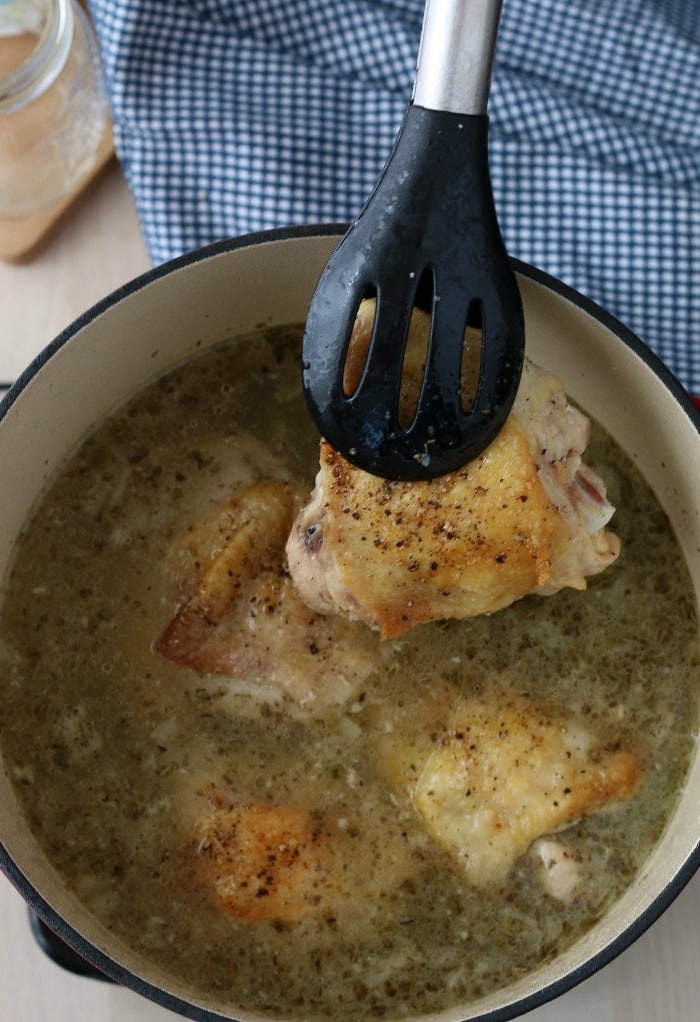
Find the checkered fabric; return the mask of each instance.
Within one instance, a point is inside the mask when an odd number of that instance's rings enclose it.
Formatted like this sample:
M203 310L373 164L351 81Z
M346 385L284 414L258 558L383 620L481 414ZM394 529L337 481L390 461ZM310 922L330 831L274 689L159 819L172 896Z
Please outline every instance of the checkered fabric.
M150 255L156 264L207 242L275 226L351 219L359 212L389 152L411 92L423 10L422 0L89 0L104 58L118 153L133 193ZM687 387L700 394L700 0L505 0L489 109L492 180L502 229L510 252L566 281L611 311L654 348Z

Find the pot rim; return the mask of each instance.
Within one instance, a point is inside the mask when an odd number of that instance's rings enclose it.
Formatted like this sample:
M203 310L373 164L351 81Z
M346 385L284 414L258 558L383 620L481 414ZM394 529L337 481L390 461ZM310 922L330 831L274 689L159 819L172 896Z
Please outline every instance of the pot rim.
M22 372L0 401L0 421L21 391L48 360L73 336L108 309L147 286L170 273L227 252L262 244L290 240L297 238L343 236L349 225L343 221L272 228L217 241L192 250L151 268L120 286L94 304L76 318L42 349ZM563 297L606 327L635 352L663 383L692 419L700 433L700 415L692 397L674 374L651 348L611 313L576 289L543 270L512 256L510 260L515 271Z
M348 224L337 222L273 228L219 241L193 250L150 269L122 285L93 305L72 322L33 359L0 401L0 423L23 391L42 368L71 338L106 311L147 286L176 271L226 253L263 244L315 237L343 236ZM508 1022L567 993L611 962L636 941L665 911L678 896L700 867L700 835L695 845L672 877L652 901L611 941L564 974L507 1004L470 1016L470 1022ZM233 1016L221 1014L183 999L154 984L121 965L86 939L40 895L0 841L0 868L36 915L62 940L106 976L168 1009L197 1022L229 1022ZM638 356L666 388L700 433L700 411L682 384L649 346L610 313L580 292L544 271L513 257L511 261L516 272L560 296L605 327ZM457 1020L463 1017L458 1009L443 1016Z

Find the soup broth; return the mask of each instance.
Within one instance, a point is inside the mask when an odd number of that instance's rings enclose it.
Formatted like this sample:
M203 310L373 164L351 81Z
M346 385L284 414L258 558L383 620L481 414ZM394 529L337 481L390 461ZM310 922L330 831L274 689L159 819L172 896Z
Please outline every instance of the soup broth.
M581 592L566 591L547 599L531 596L490 617L431 623L379 646L379 664L346 704L308 714L258 681L197 672L164 659L153 647L173 611L166 563L172 542L237 489L262 477L302 479L312 489L319 443L304 406L298 375L300 329L293 327L255 334L204 352L150 385L113 412L74 452L44 494L24 532L4 591L0 621L0 737L5 762L36 838L64 880L112 932L179 979L231 1006L288 1018L398 1018L446 1009L490 993L550 960L582 936L623 892L649 855L679 797L695 742L698 707L698 622L689 575L669 523L643 479L618 446L596 425L587 459L606 481L622 546L621 559ZM504 881L476 889L425 832L406 787L392 775L391 752L399 744L417 749L434 740L442 706L463 693L496 684L546 713L582 723L604 748L632 750L640 759L643 778L633 797L575 821L556 835L581 876L574 898L556 898L543 883L540 860L531 851L519 857ZM197 821L220 798L262 805L306 805L352 842L355 874L336 911L291 922L238 918L227 912L198 871Z

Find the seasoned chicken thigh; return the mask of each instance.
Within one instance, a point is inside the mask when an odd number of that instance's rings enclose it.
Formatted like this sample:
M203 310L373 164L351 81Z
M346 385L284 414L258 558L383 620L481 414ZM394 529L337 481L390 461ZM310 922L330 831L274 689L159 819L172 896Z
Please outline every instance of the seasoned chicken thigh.
M590 423L582 413L568 404L560 379L527 361L513 410L501 432L480 456L456 472L425 482L387 482L347 463L325 440L320 443L320 466L311 500L297 517L286 547L290 574L305 603L321 613L340 613L367 623L385 638L393 638L430 619L459 618L496 611L531 592L548 595L564 587L586 588L586 577L603 570L619 555L618 538L604 528L615 510L607 501L603 482L581 459L590 438ZM368 317L364 312L355 327L359 342L366 343ZM420 312L413 315L422 330Z
M210 886L227 911L242 918L283 920L292 923L299 922L310 908L326 894L327 874L324 853L330 835L328 829L312 819L308 812L296 805L277 807L254 804L233 807L215 806L198 822L197 831L200 875Z
M415 869L397 823L387 818L378 821L360 817L350 820L343 816L319 814L307 806L295 804L273 805L257 803L226 805L222 800L213 800L208 809L198 820L193 834L197 842L196 870L202 883L226 912L243 919L276 921L294 925L311 916L350 921L361 931L372 924L379 900Z
M418 738L406 744L386 739L381 754L383 767L395 790L406 789L429 834L453 857L455 863L474 886L485 887L501 882L517 859L528 851L533 842L607 805L632 796L642 773L639 757L621 748L604 746L572 715L550 714L529 699L498 683L487 683L473 687L457 698L441 726L431 726ZM551 874L546 878L554 896L566 900L579 878L572 866L564 876L564 845L556 851L561 862L553 863L555 842L537 846Z
M516 695L494 688L485 695L478 693L458 703L445 735L441 736L423 768L413 800L430 833L453 854L473 884L483 886L503 879L516 859L541 835L548 834L614 800L631 796L641 773L638 758L624 751L596 748L590 734L572 720L556 720Z
M304 496L300 485L282 480L263 480L241 489L235 496L181 536L170 553L168 572L173 581L176 611L155 647L166 658L204 673L248 679L258 694L272 698L287 697L299 712L312 714L347 700L377 663L376 639L360 624L314 612L301 599L288 576L284 556L285 541Z

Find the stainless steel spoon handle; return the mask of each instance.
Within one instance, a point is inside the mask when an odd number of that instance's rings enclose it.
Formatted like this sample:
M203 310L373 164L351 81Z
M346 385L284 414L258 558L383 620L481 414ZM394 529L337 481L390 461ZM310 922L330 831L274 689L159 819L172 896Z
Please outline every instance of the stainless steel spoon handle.
M413 104L429 109L472 115L485 114L489 94L502 0L426 0L413 97Z

